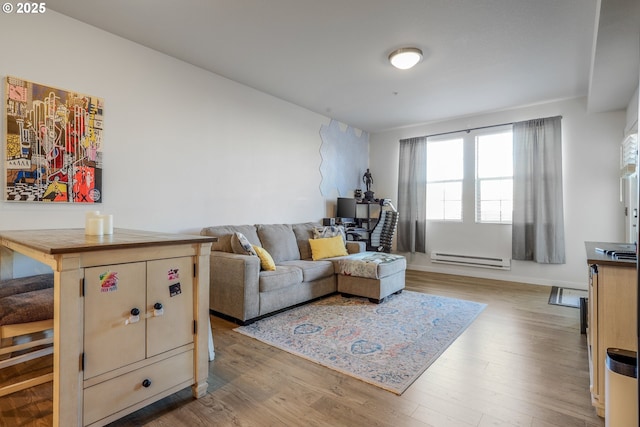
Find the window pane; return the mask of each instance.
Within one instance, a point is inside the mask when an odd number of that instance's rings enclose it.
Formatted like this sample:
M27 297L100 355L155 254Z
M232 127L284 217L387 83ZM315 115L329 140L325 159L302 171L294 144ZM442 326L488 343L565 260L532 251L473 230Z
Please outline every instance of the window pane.
M513 178L513 152L512 131L476 136L476 221L484 222L510 223L512 218Z
M449 220L458 221L462 219L462 202L459 200L449 200L444 202L444 219Z
M513 206L513 204L511 200L503 200L501 204L501 216L502 222L508 222L508 223L512 222Z
M451 200L462 201L462 185L459 181L457 182L450 182L442 183L444 189L445 195L445 200Z
M503 177L512 176L513 172L513 163L512 132L505 132L497 134L477 136L477 178Z
M488 222L499 222L501 217L501 210L500 201L481 201L481 221Z
M458 221L462 219L462 181L455 182L433 183L427 184L427 220L451 220Z
M481 200L501 200L503 199L512 200L512 191L513 183L512 179L501 179L497 180L480 180L480 196Z
M512 218L512 179L503 179L501 180L488 180L480 181L478 187L479 191L476 217L478 222L511 222Z
M427 202L427 207L426 214L428 220L444 220L444 202L441 200L432 199L428 197Z
M453 139L440 141L428 142L427 147L427 181L462 180L464 175L463 170L463 139Z

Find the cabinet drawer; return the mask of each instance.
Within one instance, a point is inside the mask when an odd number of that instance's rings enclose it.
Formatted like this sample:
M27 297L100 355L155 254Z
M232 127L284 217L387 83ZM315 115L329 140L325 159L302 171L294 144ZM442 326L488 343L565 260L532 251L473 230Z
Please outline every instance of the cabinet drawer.
M88 425L112 414L127 408L179 384L188 381L193 382L194 375L193 358L193 350L177 355L85 389L83 405L84 413L83 424ZM143 385L144 380L149 380L150 384L147 388Z

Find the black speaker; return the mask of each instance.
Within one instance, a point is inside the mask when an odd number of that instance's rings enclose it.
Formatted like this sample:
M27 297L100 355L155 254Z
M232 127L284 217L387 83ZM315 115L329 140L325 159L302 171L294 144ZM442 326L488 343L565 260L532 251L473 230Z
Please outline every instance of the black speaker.
M335 224L335 218L323 218L323 225L326 226L334 226Z

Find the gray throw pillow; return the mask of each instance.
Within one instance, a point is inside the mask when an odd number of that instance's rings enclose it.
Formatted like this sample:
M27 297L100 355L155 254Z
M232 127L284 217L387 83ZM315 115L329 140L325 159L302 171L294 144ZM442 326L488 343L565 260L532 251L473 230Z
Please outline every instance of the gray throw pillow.
M239 232L235 232L231 238L231 245L233 252L237 254L248 255L252 255L257 256L257 255L251 244L248 240L243 234Z

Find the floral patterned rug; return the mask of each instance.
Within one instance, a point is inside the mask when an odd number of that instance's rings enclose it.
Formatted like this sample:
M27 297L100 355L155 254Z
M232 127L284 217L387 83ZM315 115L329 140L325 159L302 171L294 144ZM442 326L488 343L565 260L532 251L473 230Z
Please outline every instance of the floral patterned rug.
M473 321L486 308L485 304L404 290L401 294L389 296L382 304L371 303L365 298L347 298L335 295L295 308L235 329L236 331L276 347L397 394L402 394Z

